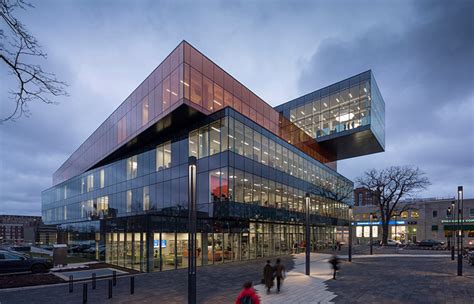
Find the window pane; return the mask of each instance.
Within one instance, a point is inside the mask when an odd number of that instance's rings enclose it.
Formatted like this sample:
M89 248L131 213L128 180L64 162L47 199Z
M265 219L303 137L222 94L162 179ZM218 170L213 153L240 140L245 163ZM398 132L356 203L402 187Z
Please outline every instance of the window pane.
M244 151L244 155L249 158L252 159L253 151L253 145L252 147L253 141L253 130L250 128L246 126L245 127L244 126L245 130Z
M158 171L164 169L164 147L163 145L159 145L156 149L156 171Z
M211 124L210 125L209 133L210 139L209 137L210 149L210 155L212 155L220 152L220 132L221 134L220 127L220 122L218 121Z
M208 146L209 142L208 137L208 128L207 126L199 129L199 158L200 158L208 156Z
M195 156L197 159L198 157L198 131L196 130L189 133L189 156Z
M215 84L214 87L214 100L213 98L214 108L215 110L219 110L219 109L223 108L224 101L223 92L223 88Z
M227 150L228 149L228 145L229 139L232 139L228 137L229 123L229 119L227 116L222 119L221 120L221 150L222 152Z
M266 165L269 165L268 156L269 158L269 151L268 153L269 145L269 141L267 137L263 136L262 137L262 163Z
M170 86L170 78L168 75L163 82L162 98L163 104L163 111L164 111L169 108L170 104L170 97L171 93Z
M136 155L127 159L127 179L131 179L136 178L137 174L137 170L138 166L137 161L137 157Z
M207 110L212 111L214 110L213 93L213 84L210 80L205 77L203 77L203 105Z
M145 211L149 210L150 206L150 201L149 188L150 187L146 186L144 187L143 188L143 211Z
M261 158L261 134L256 131L254 131L253 150L253 158L255 161L260 162Z
M163 148L164 154L164 159L163 163L165 168L167 168L171 167L171 141L169 141L164 144L164 150Z
M240 155L244 155L244 127L242 123L236 120L234 120L234 142L235 148L234 152Z
M170 92L171 101L171 105L177 102L178 101L179 87L179 69L175 69L171 75Z
M191 92L190 97L191 101L197 104L202 106L202 75L197 71L191 68L191 86L190 90Z
M145 97L142 104L142 115L141 122L142 122L141 126L143 126L148 123L149 119L149 102L148 97Z

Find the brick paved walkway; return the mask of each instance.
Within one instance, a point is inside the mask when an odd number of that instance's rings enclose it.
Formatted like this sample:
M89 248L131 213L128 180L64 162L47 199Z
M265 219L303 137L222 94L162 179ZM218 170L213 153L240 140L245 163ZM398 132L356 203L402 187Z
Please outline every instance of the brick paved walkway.
M474 303L474 267L464 263L464 277L457 277L457 262L447 257L432 257L407 255L398 257L387 256L355 258L352 263L343 262L338 280L327 280L328 289L338 295L332 300L336 303L418 303L422 304L445 303Z
M108 281L97 280L97 290L92 290L91 283L88 283L88 303L187 303L187 268L175 271L158 272L147 274L140 274L135 277L135 294L130 296L130 278L125 277L117 279L117 286L113 288L113 299L108 301ZM201 267L197 268L197 281L198 303L210 303L214 304L233 303L245 281L253 281L255 285L260 282L266 258L244 262L237 262ZM82 303L82 283L76 283L72 295L68 291L68 285L27 288L12 291L0 290L0 304L28 304L32 303L51 304ZM294 257L286 256L281 258L286 267L291 270L294 266Z
M295 267L289 271L279 294L276 293L276 286L268 295L264 285L258 285L255 287L259 294L263 303L281 304L286 303L322 303L334 303L330 301L337 296L327 289L326 281L332 278L332 272L329 263L326 261L332 256L328 254L312 254L311 258L310 277L305 275L305 254L299 254L295 256Z
M198 268L198 303L234 303L243 282L249 280L253 281L263 303L422 303L474 303L474 267L464 264L464 277L456 277L456 263L442 255L433 256L401 255L355 256L352 263L343 262L337 281L331 280L331 271L327 262L330 255L324 254L312 254L311 277L304 276L304 255L300 254L293 257L289 256L281 258L289 271L280 294L276 294L275 289L267 296L263 285L259 284L265 260L231 263ZM93 290L88 282L89 303L187 303L187 269L182 270L138 275L135 279L135 295L129 295L129 278L119 278L112 300L107 300L107 281L98 281L97 290ZM53 286L37 288L27 288L20 290L0 291L0 304L19 303L82 303L82 283L77 283L73 294L69 294L67 285Z

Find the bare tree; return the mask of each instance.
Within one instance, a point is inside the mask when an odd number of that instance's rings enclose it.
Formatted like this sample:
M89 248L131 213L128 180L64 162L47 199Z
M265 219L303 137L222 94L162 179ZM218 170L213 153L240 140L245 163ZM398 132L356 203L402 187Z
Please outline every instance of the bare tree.
M35 63L40 59L46 59L47 55L42 49L35 37L29 33L23 23L14 16L15 9L21 9L25 10L34 6L22 0L0 0L0 15L2 23L0 30L0 61L6 66L7 70L17 84L15 88L10 89L9 93L15 104L13 111L2 118L0 118L0 122L17 119L23 115L29 116L28 103L39 101L48 104L55 103L48 97L53 96L67 96L67 92L65 91L66 83L58 80L54 74L44 71L40 65Z
M410 204L405 204L398 206L399 202L404 198L408 198L412 196L416 193L426 188L430 183L424 172L418 168L394 166L379 171L375 169L370 170L364 173L364 175L356 180L359 186L367 189L372 195L374 202L378 207L380 212L380 220L382 224L382 244L387 244L389 228L389 222L392 217L412 208Z

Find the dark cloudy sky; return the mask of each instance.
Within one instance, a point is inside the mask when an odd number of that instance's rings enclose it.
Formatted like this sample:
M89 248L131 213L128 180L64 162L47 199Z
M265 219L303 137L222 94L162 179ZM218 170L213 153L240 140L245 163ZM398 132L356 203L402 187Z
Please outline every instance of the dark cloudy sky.
M50 57L43 65L69 84L70 97L58 99L59 105L30 105L31 117L0 125L0 213L19 214L40 214L41 191L51 186L51 175L66 159L183 38L191 43L273 106L366 70L373 70L386 104L386 152L339 162L339 171L353 180L369 168L382 168L392 165L417 165L428 174L432 184L420 197L442 197L453 196L458 185L465 185L466 197L474 197L474 14L473 1L327 1L199 1L165 1L32 1L36 8L19 13L25 24L38 39ZM3 117L13 106L6 100L8 81L4 65L0 65L0 104Z

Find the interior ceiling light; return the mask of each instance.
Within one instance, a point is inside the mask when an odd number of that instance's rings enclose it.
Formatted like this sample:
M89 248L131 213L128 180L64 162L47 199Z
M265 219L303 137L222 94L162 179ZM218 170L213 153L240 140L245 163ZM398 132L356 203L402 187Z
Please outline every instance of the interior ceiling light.
M345 114L338 116L340 117L336 117L336 120L340 122L345 122L351 120L354 116L354 114L352 113L347 113L349 114Z
M327 103L324 102L323 104L326 108L328 106Z
M340 102L338 98L336 98L336 101L339 103Z
M352 98L353 97L351 93L349 93L349 97Z
M365 93L367 93L367 89L365 88L363 89Z

